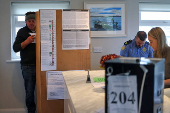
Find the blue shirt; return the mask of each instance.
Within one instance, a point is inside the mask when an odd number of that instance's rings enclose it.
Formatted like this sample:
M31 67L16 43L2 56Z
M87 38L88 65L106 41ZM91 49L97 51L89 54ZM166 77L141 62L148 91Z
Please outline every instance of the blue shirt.
M151 46L149 46L149 42L145 42L145 44L141 47L140 48L138 47L137 46L134 38L129 44L127 44L123 45L121 51L120 50L120 55L126 57L140 57L153 58L153 50Z

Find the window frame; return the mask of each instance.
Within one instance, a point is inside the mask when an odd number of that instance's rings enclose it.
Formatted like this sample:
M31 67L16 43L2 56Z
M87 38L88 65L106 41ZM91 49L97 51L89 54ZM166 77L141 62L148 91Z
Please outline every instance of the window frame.
M166 12L164 11L153 11L147 10L149 11L139 11L139 26L148 26L148 24L151 26L161 26L159 25L163 26L167 26L167 23L170 27L170 20L141 20L141 12ZM169 12L170 12L170 11L166 11Z
M165 11L155 10L139 10L139 29L140 27L140 26L144 26L153 27L157 26L158 27L166 26L170 26L170 20L141 20L141 12L170 12L169 10ZM165 32L167 40L167 43L170 47L170 35L167 35Z
M20 55L19 57L15 54L18 54L14 52L13 49L13 44L15 40L16 36L16 29L17 27L21 27L21 28L25 26L25 24L26 26L25 21L17 21L18 19L17 20L18 16L26 16L23 14L24 15L18 14L14 14L10 16L13 16L11 17L12 19L11 26L12 24L11 29L11 59L14 60L20 60Z
M16 36L16 29L17 27L21 27L21 28L25 26L25 21L17 21L17 16L25 16L25 13L29 11L38 11L38 9L70 9L70 1L23 1L25 2L21 1L11 1L10 11L11 21L11 61L16 61L20 60L20 55L19 58L13 50L13 44L15 40ZM30 5L35 6L33 7L29 7ZM37 8L37 4L39 5ZM28 5L28 9L27 7Z

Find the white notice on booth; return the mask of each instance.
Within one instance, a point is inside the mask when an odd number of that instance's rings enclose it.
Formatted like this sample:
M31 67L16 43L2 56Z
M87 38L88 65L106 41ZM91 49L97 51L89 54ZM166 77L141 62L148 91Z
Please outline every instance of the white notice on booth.
M40 10L40 20L41 24L40 22L41 32L41 71L54 70L58 69L57 68L57 59L56 55L57 57L56 50L57 52L56 39L56 10Z
M108 109L109 113L138 113L137 102L138 104L137 95L137 80L136 76L125 76L117 75L115 76L109 76L108 79L108 85L107 89L108 89L107 93L108 99Z
M68 9L62 11L62 27L64 30L69 29L67 30L73 29L73 30L77 29L81 30L79 29L85 30L83 29L89 30L89 10L66 10Z
M89 31L87 30L63 30L62 41L62 49L65 50L81 49L89 49Z
M62 12L62 30L63 28L62 35L62 50L67 50L84 49L89 49L89 10L72 10L64 9Z
M67 88L65 84L64 77L63 79L62 71L47 71L46 75L47 73L47 100L62 99L68 99L68 93Z

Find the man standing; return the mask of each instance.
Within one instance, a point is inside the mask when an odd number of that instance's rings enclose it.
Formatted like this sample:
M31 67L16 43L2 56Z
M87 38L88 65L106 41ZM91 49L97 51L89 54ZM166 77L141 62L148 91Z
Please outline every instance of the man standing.
M153 50L151 46L149 46L149 42L146 42L147 34L143 31L139 31L136 35L134 39L132 40L130 40L124 43L120 52L120 55L126 57L141 57L152 58L153 56Z
M26 104L28 112L29 113L35 113L36 109L36 106L34 100L34 95L36 80L36 50L34 41L35 37L35 35L31 35L31 33L35 33L36 28L35 17L35 12L27 12L25 15L25 20L26 26L20 29L17 34L15 41L13 45L13 49L15 53L20 51L21 62L20 60L22 73L24 79L24 83L26 94Z

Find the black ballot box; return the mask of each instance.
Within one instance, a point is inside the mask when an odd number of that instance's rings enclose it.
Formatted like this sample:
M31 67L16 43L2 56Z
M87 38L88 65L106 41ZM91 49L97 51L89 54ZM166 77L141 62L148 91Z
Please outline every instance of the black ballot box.
M143 58L122 57L111 60L105 62L105 113L163 113L163 102L164 76L164 67L165 59L157 58Z

